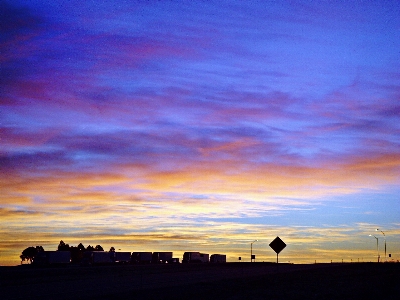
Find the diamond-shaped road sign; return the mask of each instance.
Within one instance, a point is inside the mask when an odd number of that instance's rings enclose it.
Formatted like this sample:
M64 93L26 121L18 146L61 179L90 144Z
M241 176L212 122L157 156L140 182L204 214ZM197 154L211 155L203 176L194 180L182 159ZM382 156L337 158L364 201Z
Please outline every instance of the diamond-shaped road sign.
M286 244L278 237L276 237L269 245L278 255L286 246Z

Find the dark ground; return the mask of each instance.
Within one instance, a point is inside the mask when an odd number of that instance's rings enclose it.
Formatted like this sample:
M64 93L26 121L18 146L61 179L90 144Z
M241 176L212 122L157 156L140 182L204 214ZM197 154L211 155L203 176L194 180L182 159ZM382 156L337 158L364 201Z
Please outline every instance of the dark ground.
M133 265L119 266L103 266L85 267L75 266L43 268L37 268L30 266L0 267L0 295L1 299L105 299L266 299L400 299L400 263L315 264L309 265L291 265L279 264L279 271L276 264L262 263L228 263L226 264L195 264L159 265L137 266Z

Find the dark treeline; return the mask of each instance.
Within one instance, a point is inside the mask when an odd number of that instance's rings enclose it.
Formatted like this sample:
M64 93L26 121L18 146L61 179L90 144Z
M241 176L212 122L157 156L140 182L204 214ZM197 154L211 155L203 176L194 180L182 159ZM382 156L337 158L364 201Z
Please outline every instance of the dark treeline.
M78 246L71 246L63 241L61 240L57 248L57 251L70 251L71 255L71 263L80 263L83 257L83 253L87 251L104 251L103 247L100 245L93 246L89 245L85 248L81 242ZM31 246L22 251L22 254L20 255L21 261L29 261L31 264L37 253L45 251L42 246L37 246L35 247ZM115 247L111 247L109 251L115 251Z
M37 246L35 247L31 246L22 251L22 254L20 255L21 261L21 263L26 260L27 262L28 260L31 264L38 252L40 252L44 251L43 247L41 246Z

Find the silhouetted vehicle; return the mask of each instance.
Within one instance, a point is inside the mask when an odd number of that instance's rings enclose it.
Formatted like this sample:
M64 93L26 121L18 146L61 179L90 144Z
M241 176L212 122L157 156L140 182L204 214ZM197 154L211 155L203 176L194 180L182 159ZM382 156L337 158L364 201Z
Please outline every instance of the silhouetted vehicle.
M173 252L153 252L152 258L152 262L155 263L170 263L172 260Z
M95 251L86 251L83 255L82 261L81 264L84 265L101 265L110 264L114 263L114 256L115 252Z
M220 254L212 254L210 258L210 262L213 263L226 263L226 255Z
M133 252L131 256L131 263L134 264L150 264L152 261L152 252Z
M185 252L183 256L182 263L208 263L209 261L209 254L202 253L198 252Z
M114 252L114 261L115 263L124 264L128 264L131 260L131 253L129 252ZM110 253L114 251L109 252Z
M38 252L33 261L34 266L35 265L43 266L52 265L65 265L70 263L71 261L71 252L69 251L41 251L43 252Z
M178 263L179 265L179 258L173 258L169 261L167 262L169 263L173 263L174 264Z

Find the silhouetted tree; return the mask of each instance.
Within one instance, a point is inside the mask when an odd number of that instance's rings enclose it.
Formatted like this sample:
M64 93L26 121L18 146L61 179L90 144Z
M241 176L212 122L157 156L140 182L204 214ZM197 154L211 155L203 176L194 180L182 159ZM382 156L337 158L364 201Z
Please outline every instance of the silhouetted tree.
M77 247L80 251L85 251L85 248L81 242Z
M94 251L95 250L93 246L89 245L86 249L86 251Z
M95 245L97 246L93 249L96 251L104 251L103 247L100 245Z
M66 244L61 240L58 246L58 251L69 251L70 249L70 248L69 244Z
M26 260L31 262L32 264L32 262L34 258L37 254L39 252L44 251L43 247L41 246L32 247L34 246L30 247L29 247L22 251L22 252L21 256L20 254L21 262Z
M111 247L109 251L110 252L115 252L115 248L113 247Z

